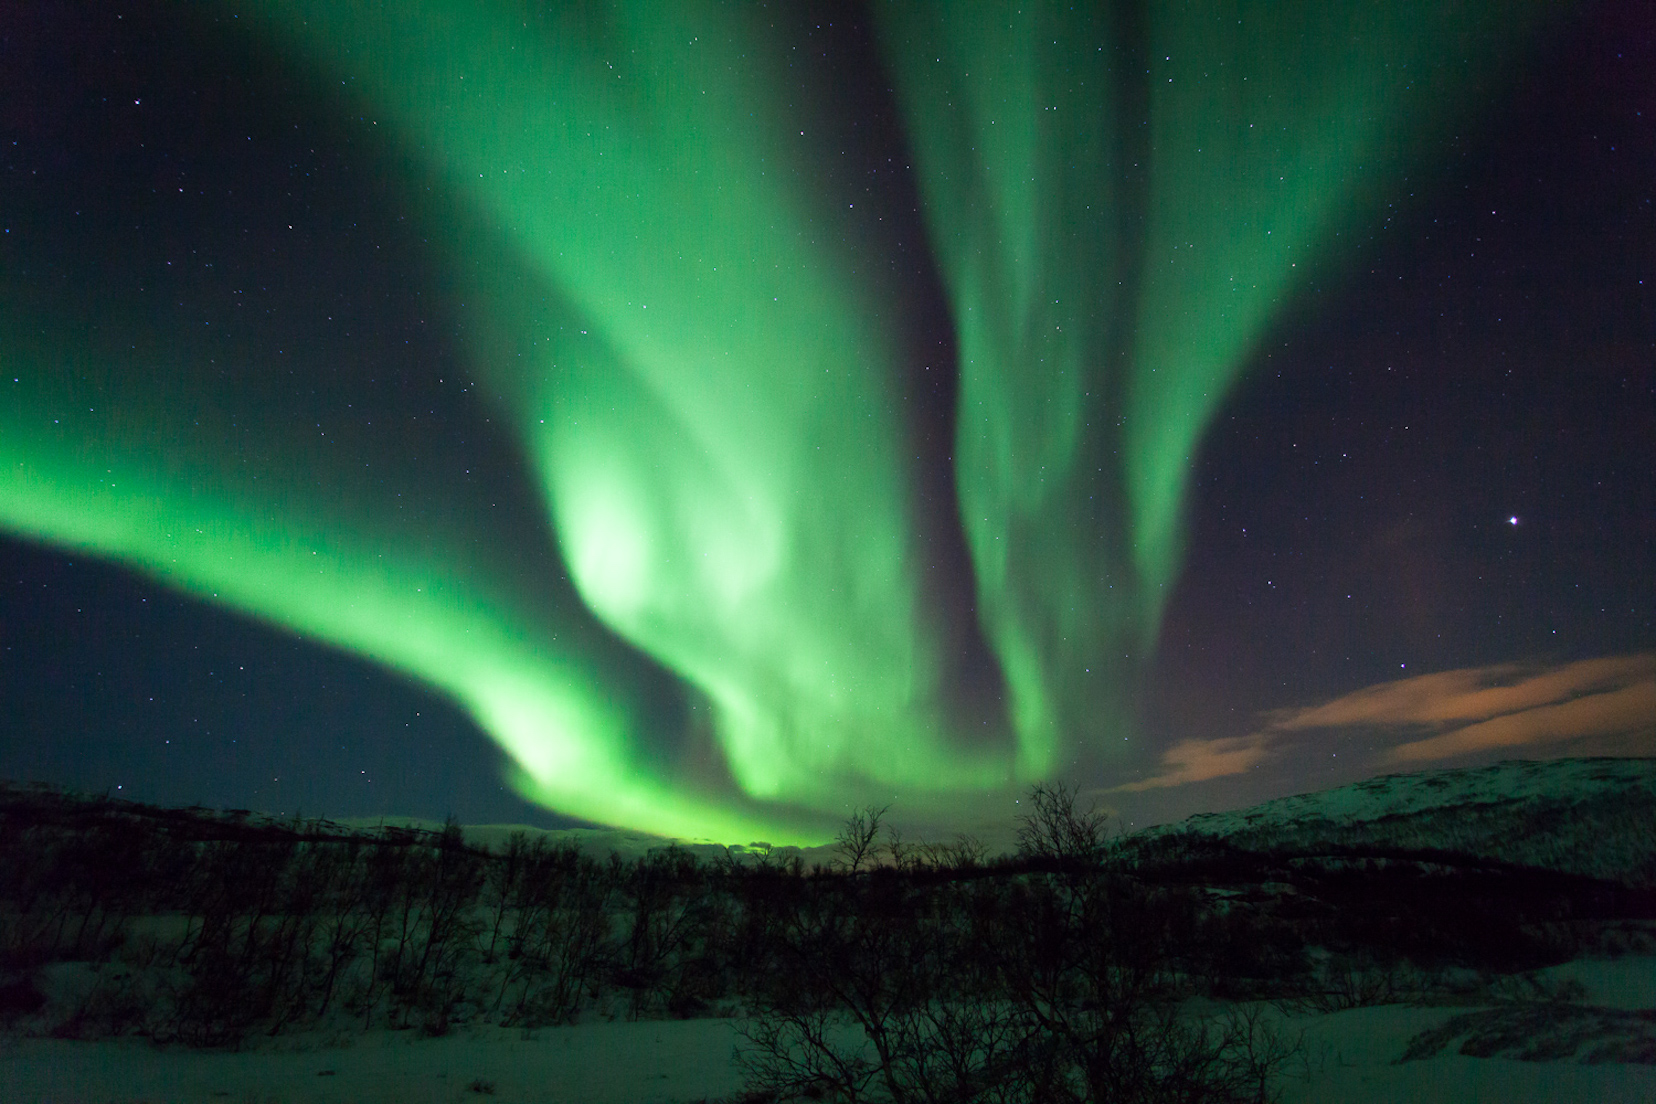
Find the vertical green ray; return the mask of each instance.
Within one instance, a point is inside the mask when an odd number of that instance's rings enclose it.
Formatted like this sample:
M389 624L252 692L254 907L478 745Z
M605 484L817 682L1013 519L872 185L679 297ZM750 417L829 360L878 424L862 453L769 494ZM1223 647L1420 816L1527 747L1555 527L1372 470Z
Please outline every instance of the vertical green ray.
M1123 711L1122 644L1135 651L1142 637L1140 583L1125 556L1114 409L1127 366L1111 363L1126 338L1119 291L1133 245L1123 207L1135 197L1118 164L1121 112L1099 16L1072 8L975 5L968 15L944 4L880 5L884 41L905 111L932 240L952 301L959 346L960 387L956 456L961 512L976 573L980 615L1014 696L1013 711L1023 771L1039 775L1054 769L1067 740L1086 740Z
M1006 754L955 748L943 726L936 644L918 605L906 459L890 384L896 348L868 297L820 226L824 199L800 180L796 134L769 110L779 100L763 78L781 56L756 17L719 4L610 4L589 19L564 12L519 19L517 5L413 3L386 7L316 2L269 4L266 11L392 118L434 169L508 235L514 253L585 320L599 344L528 314L506 323L539 334L532 363L515 373L527 446L540 464L562 547L582 595L612 627L700 687L719 710L718 730L737 780L754 795L837 804L846 779L917 788L993 785L1007 776Z
M1267 2L1032 5L1008 1L964 6L939 2L878 3L882 42L897 80L934 248L949 290L960 349L957 479L985 629L1007 673L1022 760L1034 772L1050 770L1069 749L1122 750L1135 671L1149 656L1162 606L1179 569L1181 512L1198 439L1273 316L1342 231L1362 224L1378 191L1396 182L1406 138L1431 134L1467 97L1535 15L1536 5L1338 4Z
M1535 2L1503 4L1367 3L1350 5L1258 0L1227 0L1221 3L1168 3L1155 6L1145 60L1150 93L1150 203L1143 257L1144 284L1134 317L1137 339L1126 426L1126 479L1132 504L1134 562L1148 583L1164 591L1178 570L1179 514L1199 437L1265 328L1304 280L1336 259L1339 235L1352 237L1377 216L1381 196L1397 197L1405 171L1430 178L1439 166L1417 160L1446 126L1476 111L1490 77L1545 12L1566 7Z

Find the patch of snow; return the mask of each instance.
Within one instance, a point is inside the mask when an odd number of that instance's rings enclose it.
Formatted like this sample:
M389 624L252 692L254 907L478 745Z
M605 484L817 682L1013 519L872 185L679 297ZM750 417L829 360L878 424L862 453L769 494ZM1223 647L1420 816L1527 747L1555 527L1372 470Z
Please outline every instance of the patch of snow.
M1182 822L1150 828L1137 835L1148 837L1184 833L1221 836L1266 825L1285 825L1312 821L1345 824L1374 821L1454 806L1503 805L1531 799L1582 799L1603 793L1642 791L1656 801L1656 758L1577 758L1546 761L1512 760L1488 766L1385 775L1335 789L1280 798L1242 810L1194 815Z

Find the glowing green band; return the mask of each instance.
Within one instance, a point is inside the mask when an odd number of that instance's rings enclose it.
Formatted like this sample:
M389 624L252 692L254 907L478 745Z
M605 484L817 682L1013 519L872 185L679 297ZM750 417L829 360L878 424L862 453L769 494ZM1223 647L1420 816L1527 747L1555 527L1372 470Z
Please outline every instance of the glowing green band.
M388 516L343 509L315 488L313 458L274 455L257 484L187 430L189 413L148 385L152 365L79 360L71 307L44 332L0 302L0 351L15 400L0 408L0 522L14 531L119 559L187 590L375 658L443 690L465 705L521 766L521 789L565 812L652 832L738 840L812 840L853 801L877 795L918 803L1003 791L1121 742L1134 684L1178 568L1181 502L1202 429L1299 278L1398 173L1403 137L1434 122L1524 23L1512 6L1179 3L1054 6L909 0L873 5L960 346L956 479L982 625L1011 695L1005 712L963 732L914 523L917 478L898 387L904 320L880 280L882 242L837 245L808 136L781 113L787 52L756 8L708 1L591 4L549 14L507 2L268 0L255 5L278 39L346 78L463 207L446 240L483 325L471 344L537 477L579 600L545 599L482 551L488 519L465 511L415 541ZM728 788L662 756L641 654L675 674L693 708L706 707ZM75 378L117 378L116 413L80 415Z

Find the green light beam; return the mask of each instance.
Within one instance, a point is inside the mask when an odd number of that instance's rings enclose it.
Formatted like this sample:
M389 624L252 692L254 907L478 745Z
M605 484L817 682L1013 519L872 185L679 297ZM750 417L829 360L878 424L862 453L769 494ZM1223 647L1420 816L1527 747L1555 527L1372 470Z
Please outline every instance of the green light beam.
M788 46L759 9L702 0L547 7L505 2L262 0L252 6L268 35L373 106L461 211L432 202L426 215L485 324L470 346L533 473L574 591L551 599L488 553L488 518L464 509L415 539L388 514L346 508L317 487L318 459L272 447L257 484L188 426L193 396L167 392L165 367L77 336L77 307L59 303L51 326L0 301L0 366L18 379L0 417L0 523L14 532L119 560L182 589L378 660L451 695L513 756L519 790L563 813L691 839L813 841L850 805L879 796L929 810L958 809L1118 748L1180 558L1180 513L1201 432L1279 309L1398 180L1410 138L1440 126L1530 21L1511 5L1248 3L1049 6L911 1L870 5L903 113L931 244L949 297L960 355L955 475L981 625L1011 694L1004 716L962 718L916 521L918 473L899 387L907 320L888 280L890 243L841 241L812 140L788 106ZM707 708L719 769L694 771L662 753L661 710L645 684L664 668L693 708Z

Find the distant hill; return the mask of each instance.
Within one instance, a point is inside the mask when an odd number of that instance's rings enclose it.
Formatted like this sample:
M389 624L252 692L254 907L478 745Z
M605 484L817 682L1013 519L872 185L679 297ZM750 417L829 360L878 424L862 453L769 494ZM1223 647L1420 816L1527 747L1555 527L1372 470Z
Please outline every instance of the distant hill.
M46 828L67 831L121 828L184 842L302 838L317 840L389 835L410 839L438 836L445 828L443 821L401 816L329 818L283 816L248 810L158 806L104 794L78 793L46 784L0 780L0 831ZM614 853L626 862L675 846L706 863L726 856L750 864L766 856L779 863L799 854L807 865L832 861L833 847L797 848L757 844L731 846L674 839L627 830L607 828L544 829L525 825L460 825L463 838L472 847L501 851L515 832L554 846L572 845L584 853L602 860Z
M546 829L518 824L462 825L463 836L469 844L500 851L513 834L521 832L533 839L542 838L552 845L571 844L587 854L603 859L613 852L625 861L631 861L649 853L675 846L706 862L729 855L740 861L755 861L762 852L779 861L796 854L802 855L808 867L812 863L828 863L835 855L831 847L802 848L786 846L769 849L758 844L728 846L704 842L681 840L624 829L598 828ZM380 817L376 818L340 818L337 823L352 831L371 831L386 825L428 832L441 831L442 822L406 817Z
M1276 799L1240 810L1201 814L1123 836L1112 845L1113 855L1133 861L1215 849L1275 856L1407 855L1419 858L1435 854L1611 880L1631 886L1656 887L1656 758L1576 758L1544 761L1511 760L1489 766L1386 775L1334 789ZM283 838L294 834L319 839L390 833L419 837L440 833L442 823L403 817L298 820L239 810L163 808L102 795L75 794L44 785L0 781L0 830L47 827L74 830L120 825L185 841ZM674 844L705 862L727 855L745 864L767 852L760 846L730 848L613 829L546 830L517 825L465 825L461 830L469 845L499 851L516 831L555 845L571 844L600 860L614 852L627 862ZM776 848L770 857L777 862L799 855L807 867L834 859L832 845L812 848Z
M1195 815L1180 823L1154 827L1123 838L1117 846L1124 855L1164 853L1183 844L1218 843L1245 852L1310 854L1336 852L1436 852L1613 880L1633 885L1656 886L1656 758L1580 758L1543 761L1511 760L1489 766L1388 775L1326 791L1281 798L1236 811Z

